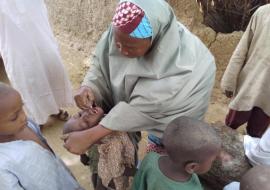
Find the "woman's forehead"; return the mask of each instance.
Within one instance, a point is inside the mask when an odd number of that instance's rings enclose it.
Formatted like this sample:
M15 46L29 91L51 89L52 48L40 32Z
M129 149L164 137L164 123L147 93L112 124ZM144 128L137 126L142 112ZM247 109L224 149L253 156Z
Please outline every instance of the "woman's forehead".
M124 44L128 44L132 46L133 45L142 43L147 40L149 40L149 38L146 39L134 38L125 33L122 32L116 28L114 28L114 35L117 41L120 42Z

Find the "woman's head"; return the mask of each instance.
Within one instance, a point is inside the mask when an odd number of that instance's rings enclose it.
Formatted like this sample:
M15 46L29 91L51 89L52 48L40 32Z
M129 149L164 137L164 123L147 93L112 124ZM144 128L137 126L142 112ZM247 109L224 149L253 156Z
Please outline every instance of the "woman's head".
M132 58L143 56L147 53L151 46L151 43L153 32L150 22L143 10L136 5L132 3L127 1L128 2L123 2L118 5L116 12L113 18L113 28L114 38L116 46L122 55Z

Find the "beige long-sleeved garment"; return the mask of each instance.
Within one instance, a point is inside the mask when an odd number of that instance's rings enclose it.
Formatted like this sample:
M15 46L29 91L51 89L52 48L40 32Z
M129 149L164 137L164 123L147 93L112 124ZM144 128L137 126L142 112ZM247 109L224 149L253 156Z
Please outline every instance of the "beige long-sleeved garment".
M233 99L229 105L229 108L239 111L246 111L250 110L254 107L260 107L268 115L270 115L270 100L269 102L270 94L270 46L270 5L266 5L259 8L252 17L248 26L232 56L222 79L221 84L222 89L225 90L234 92L234 96Z

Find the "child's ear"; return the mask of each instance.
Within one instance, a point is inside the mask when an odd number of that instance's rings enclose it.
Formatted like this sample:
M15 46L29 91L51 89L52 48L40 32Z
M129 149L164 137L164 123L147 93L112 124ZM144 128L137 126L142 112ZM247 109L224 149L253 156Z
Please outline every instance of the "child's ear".
M191 162L185 165L185 171L190 174L192 174L196 172L199 168L199 164L195 162Z

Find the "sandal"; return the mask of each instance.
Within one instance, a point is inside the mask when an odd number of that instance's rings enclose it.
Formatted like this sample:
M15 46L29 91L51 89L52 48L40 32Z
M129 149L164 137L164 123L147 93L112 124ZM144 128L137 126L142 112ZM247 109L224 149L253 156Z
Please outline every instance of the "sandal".
M70 118L70 116L68 112L63 110L60 110L58 114L52 116L55 117L60 120L63 121L68 121Z

